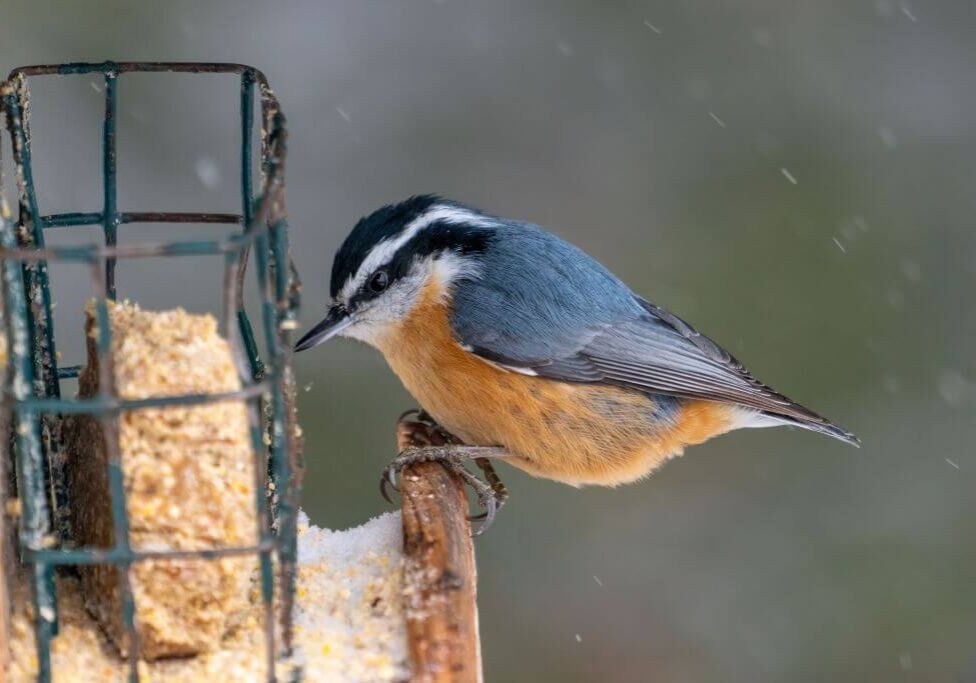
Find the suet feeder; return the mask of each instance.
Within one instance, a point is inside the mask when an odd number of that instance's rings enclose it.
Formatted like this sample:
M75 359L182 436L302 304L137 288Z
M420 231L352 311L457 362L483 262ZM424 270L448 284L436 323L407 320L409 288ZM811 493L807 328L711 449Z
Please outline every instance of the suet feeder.
M298 280L290 262L284 199L285 119L263 73L253 68L237 64L108 62L16 68L0 87L3 119L10 134L20 210L16 218L4 209L2 228L3 311L9 358L4 386L3 414L14 436L3 459L6 497L18 506L15 553L27 568L34 618L38 681L52 680L51 645L59 624L54 572L64 566L109 568L118 598L104 603L119 610L109 618L128 660L130 681L139 678L140 640L159 640L141 629L132 583L143 563L165 568L167 562L214 561L253 555L260 562L260 598L264 608L265 656L270 680L275 678L275 665L291 646L296 550L296 522L300 469L291 375L290 340L298 305ZM117 203L116 127L118 92L128 73L228 73L240 78L240 213L120 212ZM127 416L178 409L209 408L235 402L243 407L254 477L248 487L254 527L247 544L187 549L134 545L132 522L134 501L128 500L119 438ZM112 350L121 312L115 274L118 260L154 257L177 258L211 254L223 269L222 320L233 358L239 360L234 388L136 397L118 390ZM105 109L102 132L102 210L95 213L44 214L38 203L32 168L28 78L98 73L104 80ZM71 424L81 419L94 426L104 446L110 545L84 545L70 525L91 511L72 509L80 487L67 486L66 439ZM91 274L93 302L90 314L90 357L87 369L59 362L49 271L66 263L82 264ZM225 239L118 245L118 233L130 224L145 223L223 223L238 227ZM79 247L46 246L45 232L88 225L102 226L103 242ZM243 290L252 251L251 277L255 277L261 300L258 333L262 338L263 356L244 306ZM252 173L254 110L259 99L261 140L258 191ZM61 381L95 370L78 398L63 396Z
M0 668L8 672L7 643L31 643L29 675L39 680L212 680L400 680L472 683L481 680L473 552L467 502L461 483L438 463L419 463L401 473L402 527L391 536L390 518L372 523L386 545L340 559L364 532L355 529L348 540L298 522L303 444L296 417L291 334L296 325L300 285L289 255L284 176L286 145L285 119L263 73L240 64L103 62L21 67L0 84L0 117L10 136L18 205L16 217L0 199L0 260L3 330L0 347L3 394L0 427L10 438L0 440ZM130 212L118 210L116 134L118 92L128 73L228 74L240 81L240 213ZM29 78L95 74L104 80L101 212L44 214L39 206L32 170ZM114 277L119 260L211 256L222 270L221 316L145 311L127 302ZM87 268L92 289L86 324L87 363L62 364L58 339L82 330L55 330L50 270L72 264ZM229 225L224 239L119 244L119 232L136 223ZM99 242L81 246L48 246L46 233L100 225ZM346 618L337 639L356 643L352 649L312 640L337 612ZM105 671L62 671L57 661L79 661L75 649L94 653L82 666L102 666ZM257 281L256 331L245 309L244 292L248 277ZM12 587L27 616L11 621ZM307 556L335 553L319 564L299 557L299 536ZM358 602L350 601L347 580L356 573ZM336 663L329 649L347 649L351 661ZM78 379L78 396L69 397L61 382ZM415 445L398 432L398 449ZM253 178L253 157L259 156L260 178ZM220 636L237 633L232 649ZM260 149L251 141L258 126ZM77 638L58 639L59 629Z

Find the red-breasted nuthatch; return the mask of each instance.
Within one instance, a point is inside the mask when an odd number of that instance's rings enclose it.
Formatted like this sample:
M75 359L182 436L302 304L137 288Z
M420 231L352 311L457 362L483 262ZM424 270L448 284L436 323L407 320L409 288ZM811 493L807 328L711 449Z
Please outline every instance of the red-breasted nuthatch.
M857 444L858 438L758 381L726 351L678 317L640 297L586 253L537 226L492 216L458 203L431 196L420 196L382 208L359 221L336 254L331 277L331 306L326 317L297 342L298 352L340 335L359 339L379 349L410 393L440 425L467 444L490 447L507 462L535 475L573 484L619 485L643 477L688 446L736 428L793 425Z

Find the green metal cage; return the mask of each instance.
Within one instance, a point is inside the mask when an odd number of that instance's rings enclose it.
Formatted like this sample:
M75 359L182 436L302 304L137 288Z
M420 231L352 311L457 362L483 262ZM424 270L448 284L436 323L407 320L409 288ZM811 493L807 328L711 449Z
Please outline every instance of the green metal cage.
M10 431L12 485L22 505L17 532L20 558L28 573L34 609L39 681L51 681L51 642L59 627L54 574L59 567L87 564L114 564L119 568L123 625L129 638L128 659L129 681L139 680L139 653L135 605L127 569L145 559L215 558L251 554L258 558L269 680L276 680L276 661L290 653L296 554L296 520L300 483L291 373L291 331L296 327L299 281L290 260L284 194L286 140L285 119L263 73L241 64L104 62L18 67L0 85L0 116L10 135L20 211L15 219L6 205L0 206L0 265L9 362L1 403ZM256 478L257 545L191 551L134 550L129 541L125 490L118 440L118 418L122 411L165 406L188 406L231 400L245 401L249 409ZM240 79L240 214L204 213L119 212L117 202L116 128L118 89L127 73L232 74ZM241 391L123 400L114 392L108 302L116 298L115 268L118 260L203 255L223 257L222 323L240 364ZM102 134L103 209L98 213L41 213L32 172L28 78L98 73L104 80L105 110ZM72 547L60 432L62 416L83 413L96 417L106 438L115 544L112 548ZM68 262L88 267L94 290L101 393L88 399L63 397L60 381L79 376L80 365L59 365L48 270ZM118 245L118 230L127 224L144 223L223 223L241 226L225 239ZM100 244L46 247L45 231L100 224L104 239ZM243 303L248 260L252 251L259 298L263 357ZM253 171L255 102L260 101L260 191L256 197Z

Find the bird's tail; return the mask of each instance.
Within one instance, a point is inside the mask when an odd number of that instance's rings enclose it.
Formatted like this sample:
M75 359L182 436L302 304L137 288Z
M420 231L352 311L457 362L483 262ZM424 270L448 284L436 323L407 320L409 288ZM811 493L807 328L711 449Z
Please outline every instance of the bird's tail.
M819 416L814 419L806 419L767 412L760 412L753 417L748 426L758 427L777 426L794 426L830 436L856 447L860 447L861 443L860 439L852 433L847 431Z

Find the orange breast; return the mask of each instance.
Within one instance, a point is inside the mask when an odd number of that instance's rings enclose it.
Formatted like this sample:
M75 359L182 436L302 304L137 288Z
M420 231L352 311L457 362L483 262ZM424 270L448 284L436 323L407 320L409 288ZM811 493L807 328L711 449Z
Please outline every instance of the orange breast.
M735 408L714 402L684 400L665 408L641 392L591 384L561 382L503 370L464 350L454 338L449 324L447 302L442 286L435 281L427 285L413 311L405 322L376 341L378 346L407 389L442 426L469 444L504 446L513 457L508 461L532 474L575 485L588 484L616 485L640 478L671 457L680 454L684 446L701 442L732 427L736 417Z

